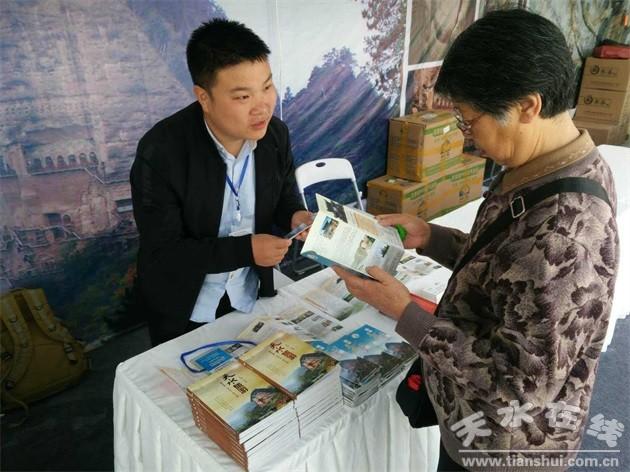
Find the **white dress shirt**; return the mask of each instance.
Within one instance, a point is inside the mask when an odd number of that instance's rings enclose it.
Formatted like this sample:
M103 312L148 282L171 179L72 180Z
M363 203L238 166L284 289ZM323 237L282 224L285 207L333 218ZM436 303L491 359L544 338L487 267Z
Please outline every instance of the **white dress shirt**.
M213 134L206 122L206 127L227 167L227 175L231 180L239 195L241 217L239 222L237 208L237 199L227 182L225 181L223 205L218 237L240 236L246 234L254 234L255 228L255 178L254 151L258 142L247 139L236 157L229 153ZM231 272L212 274L207 274L196 301L190 320L199 323L214 321L219 302L223 295L227 291L232 307L243 312L251 312L257 298L259 278L252 267L244 267ZM242 184L238 187L239 180L248 156L250 155Z

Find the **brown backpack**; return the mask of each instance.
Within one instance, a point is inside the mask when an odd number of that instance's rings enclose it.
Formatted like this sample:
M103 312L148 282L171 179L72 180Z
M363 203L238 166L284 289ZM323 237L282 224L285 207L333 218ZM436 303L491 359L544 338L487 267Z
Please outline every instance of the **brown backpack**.
M63 390L77 383L88 366L83 344L75 339L53 314L42 289L18 289L5 294L0 299L0 374L1 388L0 395L2 412L21 406L27 410L27 404Z

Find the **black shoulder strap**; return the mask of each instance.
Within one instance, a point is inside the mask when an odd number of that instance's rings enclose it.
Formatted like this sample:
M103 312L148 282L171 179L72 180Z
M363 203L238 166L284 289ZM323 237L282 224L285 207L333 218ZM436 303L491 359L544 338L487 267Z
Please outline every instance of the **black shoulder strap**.
M510 208L503 213L481 233L455 267L451 276L451 280L480 250L489 243L499 234L510 226L512 222L520 218L526 211L547 198L556 194L573 192L593 195L605 201L612 208L606 190L597 182L588 178L576 177L569 177L550 182L532 190L516 195L510 203Z

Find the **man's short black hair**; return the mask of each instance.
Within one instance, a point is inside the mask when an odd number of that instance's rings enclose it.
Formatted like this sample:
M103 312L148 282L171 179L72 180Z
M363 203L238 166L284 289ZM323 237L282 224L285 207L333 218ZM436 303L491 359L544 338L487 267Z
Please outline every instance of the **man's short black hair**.
M478 110L499 118L513 105L529 94L540 93L542 100L541 118L552 117L570 108L573 104L575 88L575 66L565 39L559 28L550 21L536 14L520 9L494 11L475 22L455 39L444 60L435 88L437 92L455 101L465 103Z
M242 23L223 19L217 19L204 23L193 32L187 44L187 64L193 83L209 91L215 81L217 72L223 68L236 65L248 61L254 62L266 60L270 52L264 41Z

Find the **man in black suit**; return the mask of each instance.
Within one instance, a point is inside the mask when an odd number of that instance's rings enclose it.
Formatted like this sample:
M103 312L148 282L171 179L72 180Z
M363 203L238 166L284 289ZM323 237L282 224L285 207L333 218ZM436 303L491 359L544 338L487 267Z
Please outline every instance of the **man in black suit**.
M140 247L138 257L138 287L142 306L147 314L152 344L156 345L178 336L235 309L251 311L257 296L274 296L272 267L282 261L291 241L271 235L273 224L286 231L311 220L311 215L304 209L295 187L293 160L287 126L273 115L277 97L268 60L269 49L257 35L240 23L216 19L202 25L192 33L187 48L187 60L197 101L158 123L140 140L131 173L131 181L134 215L140 235Z

